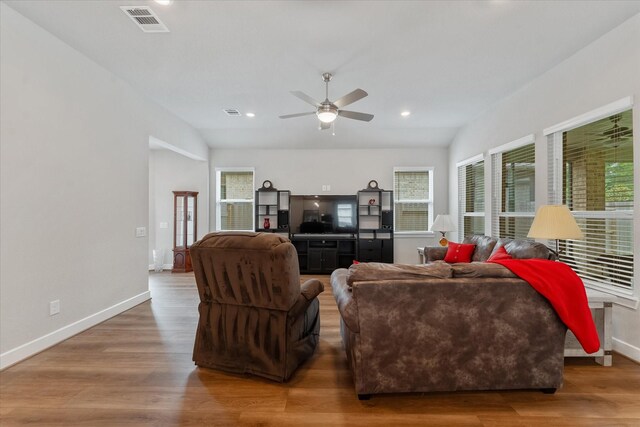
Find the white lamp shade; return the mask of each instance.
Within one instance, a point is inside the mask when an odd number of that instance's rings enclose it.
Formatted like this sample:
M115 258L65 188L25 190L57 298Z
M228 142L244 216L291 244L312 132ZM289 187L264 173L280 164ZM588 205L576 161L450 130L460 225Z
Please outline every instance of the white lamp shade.
M455 225L451 218L449 214L439 214L436 218L431 227L430 226L430 231L437 231L442 232L455 231L456 229Z
M548 239L583 239L584 236L567 206L563 205L543 205L537 211L528 235L529 238Z

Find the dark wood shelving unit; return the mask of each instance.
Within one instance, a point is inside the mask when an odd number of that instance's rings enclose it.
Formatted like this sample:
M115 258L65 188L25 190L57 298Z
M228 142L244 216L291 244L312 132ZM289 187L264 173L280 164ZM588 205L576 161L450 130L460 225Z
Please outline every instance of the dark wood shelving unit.
M279 190L273 187L270 181L265 181L262 187L255 192L255 231L262 232L270 232L286 234L289 238L290 228L290 190Z
M375 181L371 181L367 188L358 192L358 261L363 262L379 262L394 263L393 217L393 191L380 189Z

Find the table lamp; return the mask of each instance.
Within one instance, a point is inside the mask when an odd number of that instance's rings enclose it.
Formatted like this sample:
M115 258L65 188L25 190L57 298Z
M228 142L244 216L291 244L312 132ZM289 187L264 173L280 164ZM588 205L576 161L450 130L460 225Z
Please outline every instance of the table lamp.
M441 233L442 237L439 241L440 246L447 246L448 242L446 238L446 231L455 231L456 229L455 225L451 219L450 215L446 214L439 214L436 218L431 227L430 226L430 231L437 231Z
M556 256L559 256L559 239L583 239L584 236L570 211L566 205L542 205L537 211L527 237L538 239L556 239Z

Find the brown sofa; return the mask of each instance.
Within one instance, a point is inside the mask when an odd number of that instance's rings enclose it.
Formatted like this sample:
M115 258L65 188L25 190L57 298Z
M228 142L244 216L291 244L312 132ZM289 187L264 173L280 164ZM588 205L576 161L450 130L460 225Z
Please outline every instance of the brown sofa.
M563 358L566 329L549 303L528 284L500 265L480 262L452 265L437 261L427 265L414 266L410 265L368 263L337 270L332 274L331 283L341 316L341 335L358 396L363 400L377 393L518 389L541 389L549 393L561 386L563 377Z
M287 238L268 233L237 232L209 233L190 248L195 277L200 298L199 317L194 346L193 359L197 365L237 373L254 374L278 381L286 381L300 364L312 355L318 342L320 323L318 294L323 291L323 284L314 278L300 285L297 252Z

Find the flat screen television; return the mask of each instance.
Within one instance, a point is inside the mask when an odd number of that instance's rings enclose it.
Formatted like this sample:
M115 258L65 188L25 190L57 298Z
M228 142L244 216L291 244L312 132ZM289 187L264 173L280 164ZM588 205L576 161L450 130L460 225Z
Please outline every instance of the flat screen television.
M290 198L290 225L292 234L351 234L356 233L357 227L357 195L324 195L298 196L292 195Z

